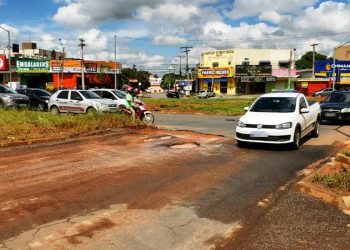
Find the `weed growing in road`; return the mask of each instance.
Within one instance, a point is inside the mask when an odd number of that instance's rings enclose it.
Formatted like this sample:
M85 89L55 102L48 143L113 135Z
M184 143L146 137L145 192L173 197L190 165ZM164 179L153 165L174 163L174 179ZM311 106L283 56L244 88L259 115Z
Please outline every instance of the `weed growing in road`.
M318 182L323 184L330 188L336 188L345 190L350 191L350 172L345 172L341 173L332 174L324 175L320 175L316 174L313 179L313 182Z

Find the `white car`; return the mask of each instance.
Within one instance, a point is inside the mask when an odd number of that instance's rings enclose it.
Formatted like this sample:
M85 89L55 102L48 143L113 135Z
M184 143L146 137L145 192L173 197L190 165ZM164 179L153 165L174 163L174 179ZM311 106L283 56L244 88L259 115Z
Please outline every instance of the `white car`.
M236 135L235 137L239 146L245 146L246 142L258 143L281 144L291 144L295 150L299 148L301 138L311 133L315 137L319 137L320 125L320 115L321 113L320 106L317 102L310 105L303 94L299 93L269 93L261 96L254 102L250 108L245 108L246 114L240 118L236 127Z
M199 98L206 98L213 97L215 96L215 92L208 90L201 90L198 95Z
M49 101L48 108L51 112L55 114L62 113L82 113L97 112L95 111L102 112L116 112L119 110L117 104L111 100L103 99L99 96L91 91L85 90L59 90L52 95Z
M125 107L127 106L126 101L126 94L124 91L113 89L92 89L89 91L91 91L99 95L101 98L106 99L113 100L116 104L117 102L118 107Z

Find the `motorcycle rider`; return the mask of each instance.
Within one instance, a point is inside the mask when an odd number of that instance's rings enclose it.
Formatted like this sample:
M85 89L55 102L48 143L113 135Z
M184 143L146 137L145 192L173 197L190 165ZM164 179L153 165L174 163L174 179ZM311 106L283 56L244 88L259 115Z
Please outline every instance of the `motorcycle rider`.
M134 108L135 104L134 99L132 93L133 95L133 88L129 86L128 88L127 86L126 93L127 93L126 98L126 109L127 109L133 114L131 114L134 120L136 117L136 113Z

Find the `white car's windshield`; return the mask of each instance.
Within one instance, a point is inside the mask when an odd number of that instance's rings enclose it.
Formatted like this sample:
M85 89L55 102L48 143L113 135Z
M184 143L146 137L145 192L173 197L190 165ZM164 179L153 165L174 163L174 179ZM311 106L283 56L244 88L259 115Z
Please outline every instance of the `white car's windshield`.
M101 97L95 93L91 91L80 91L81 94L87 99L101 99Z
M295 111L296 103L296 98L294 97L263 97L259 99L258 99L250 110L252 112L269 112L288 113L293 112Z

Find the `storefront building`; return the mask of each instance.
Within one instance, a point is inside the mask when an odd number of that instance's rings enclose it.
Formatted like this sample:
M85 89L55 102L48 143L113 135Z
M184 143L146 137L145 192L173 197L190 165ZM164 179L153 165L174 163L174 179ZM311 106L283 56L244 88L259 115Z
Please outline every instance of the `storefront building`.
M114 83L115 69L119 75L121 69L121 65L120 63L101 61L84 61L84 79L85 89L98 87L101 88L114 88ZM66 88L70 89L75 88L79 89L82 88L82 81L81 60L76 59L71 60L50 60L50 71L52 75L53 81L53 88Z
M234 95L235 93L235 87L236 89L234 78L234 71L232 67L229 67L225 68L203 69L198 69L198 75L200 90L212 90L217 94L223 93L224 94Z
M266 93L276 89L284 89L293 88L292 81L296 76L294 64L294 50L262 49L231 49L227 50L210 51L202 53L200 63L198 70L198 77L200 81L200 89L211 88L218 94L226 94L230 95L241 94Z
M298 78L296 81L295 85L295 89L301 92L306 96L312 96L313 92L319 91L320 90L324 88L328 88L332 87L332 83L330 79L322 78Z
M21 84L29 88L46 88L47 84L51 82L52 82L52 76L50 72L50 64L49 60L36 60L22 59L16 61L16 73L19 75Z

